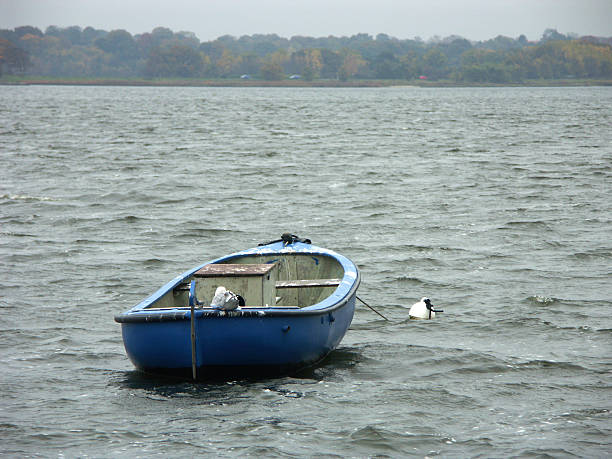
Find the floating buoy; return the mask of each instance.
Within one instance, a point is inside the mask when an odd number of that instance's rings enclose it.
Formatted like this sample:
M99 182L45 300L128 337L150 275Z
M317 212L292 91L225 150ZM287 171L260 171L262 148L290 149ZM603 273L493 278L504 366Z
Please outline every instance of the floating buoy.
M432 304L429 298L423 297L421 300L413 305L412 306L409 311L409 315L410 319L417 320L422 319L427 320L434 319L436 312L444 312L441 310L436 310Z

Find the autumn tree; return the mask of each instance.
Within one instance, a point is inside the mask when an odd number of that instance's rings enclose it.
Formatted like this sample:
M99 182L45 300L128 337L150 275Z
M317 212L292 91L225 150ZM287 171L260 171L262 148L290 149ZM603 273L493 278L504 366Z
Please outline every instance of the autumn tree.
M28 53L7 40L0 39L0 75L2 75L3 71L14 74L23 74L30 63Z
M199 51L187 45L177 43L154 48L149 55L145 67L145 73L147 77L155 78L168 77L174 77L189 78L201 76L205 66L205 59Z
M339 70L339 79L342 81L346 81L350 78L354 76L366 63L359 53L351 50L344 50L343 62Z
M386 78L402 78L402 66L400 60L391 52L386 51L376 56L372 61L373 69L377 78L385 79Z
M280 80L284 78L285 72L284 66L288 61L288 55L286 51L282 50L275 51L277 52L266 55L263 61L260 71L262 77L266 80Z
M277 62L271 61L269 60L265 60L262 65L260 69L261 76L264 80L273 81L279 80L283 79L284 73L282 66Z
M115 56L119 60L129 60L137 58L139 56L138 47L136 42L130 33L124 30L115 30L102 37L98 38L95 42L95 46L108 53Z
M223 49L221 56L215 61L215 67L217 71L217 75L221 77L228 77L239 67L241 60L240 56L235 56L227 49Z
M322 57L320 49L303 49L292 54L291 58L292 64L296 72L302 75L306 80L310 81L319 76L322 66Z
M320 49L321 55L321 62L322 66L320 72L321 78L338 78L340 68L343 62L342 57L339 53L328 49L324 48Z
M260 57L253 53L247 53L241 55L238 65L238 72L240 75L245 74L258 74L261 66L261 61Z
M447 76L449 72L447 65L448 58L438 47L434 47L425 54L422 59L422 73L432 79L439 79Z

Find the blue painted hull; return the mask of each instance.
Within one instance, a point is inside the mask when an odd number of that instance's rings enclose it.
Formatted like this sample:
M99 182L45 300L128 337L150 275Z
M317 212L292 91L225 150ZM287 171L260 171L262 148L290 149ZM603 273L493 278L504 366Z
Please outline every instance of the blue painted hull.
M262 372L286 371L310 365L321 360L340 343L350 325L354 312L355 300L354 295L343 307L331 312L312 315L225 317L205 317L196 310L196 360L199 375L207 375L207 367L228 370ZM125 347L129 357L136 367L144 371L158 373L191 374L190 314L183 320L154 322L122 323L122 333Z
M208 309L195 309L195 358L198 377L204 378L227 374L284 372L301 368L316 363L337 347L350 326L354 314L356 294L360 279L357 269L351 261L331 251L300 243L293 244L289 247L281 243L241 252L210 262L214 263L251 253L281 253L288 250L336 256L344 268L345 276L332 295L317 304L299 309L273 307L249 308L236 311L219 311ZM129 311L115 317L116 321L121 323L123 340L127 354L137 368L147 372L183 375L192 373L191 311L182 308L159 310L146 308L158 298L193 273L198 267L178 277L140 304Z

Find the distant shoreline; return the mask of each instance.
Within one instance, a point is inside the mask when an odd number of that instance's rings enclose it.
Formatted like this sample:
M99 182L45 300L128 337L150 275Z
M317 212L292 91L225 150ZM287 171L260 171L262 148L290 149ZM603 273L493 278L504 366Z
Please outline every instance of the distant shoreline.
M479 87L570 87L593 86L612 86L612 80L576 79L546 80L530 80L520 83L465 83L446 80L434 81L412 80L352 80L348 81L332 80L285 80L271 81L257 80L223 79L212 80L208 79L132 79L110 78L53 78L31 77L0 78L0 85L50 85L73 86L124 86L147 87L249 87L302 88L373 88L396 87L440 88Z

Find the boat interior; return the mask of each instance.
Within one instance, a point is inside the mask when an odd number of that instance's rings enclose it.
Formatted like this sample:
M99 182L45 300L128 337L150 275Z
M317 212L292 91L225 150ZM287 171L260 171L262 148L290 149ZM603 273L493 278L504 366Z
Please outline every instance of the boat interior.
M243 297L245 302L243 308L261 307L301 308L318 303L333 293L339 284L344 274L343 266L334 258L325 254L293 253L289 254L247 255L225 260L219 263L206 265L162 296L147 309L188 308L192 301L200 307L208 308L217 288L221 286Z

